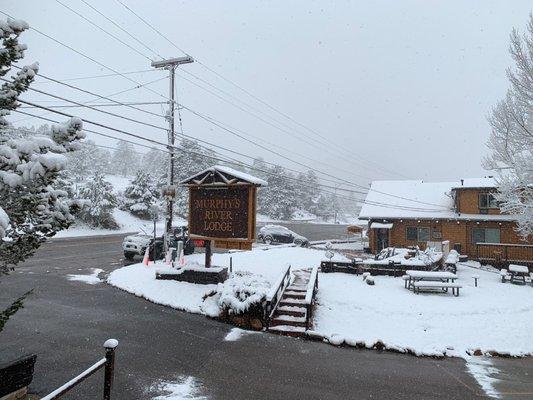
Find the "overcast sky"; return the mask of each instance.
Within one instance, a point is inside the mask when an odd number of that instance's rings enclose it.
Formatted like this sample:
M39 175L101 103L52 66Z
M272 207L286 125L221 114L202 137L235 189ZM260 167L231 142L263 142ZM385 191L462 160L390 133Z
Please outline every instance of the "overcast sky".
M158 29L176 45L202 62L181 66L218 89L179 71L177 80L179 100L185 106L240 130L242 134L301 163L365 186L372 179L416 178L433 181L488 175L481 167L481 158L489 152L485 145L490 132L486 117L493 105L504 96L508 85L504 71L512 63L507 51L509 35L514 26L524 31L532 1L450 1L213 1L124 1L127 5ZM150 69L150 61L93 26L55 1L2 0L0 9L111 68L123 72ZM87 0L96 8L151 48L150 52L79 0L60 0L150 58L184 56L182 52L159 36L115 0ZM29 46L24 63L39 61L42 74L58 79L66 79L112 73L107 69L30 30L20 40ZM183 132L189 135L299 170L304 168L235 137L183 109ZM108 95L165 76L167 72L158 71L127 75L131 80L118 76L67 82L99 94ZM61 110L161 141L166 141L166 132L84 109ZM168 81L164 79L148 86L160 95L141 87L112 98L121 101L164 101L168 93ZM38 79L33 87L77 101L93 100L91 96ZM121 107L107 107L106 110L164 127L166 123L162 118ZM206 69L204 65L245 89L261 100L293 119L288 119ZM62 103L46 96L28 92L22 98L49 105ZM39 125L40 121L15 113L9 118L16 125ZM188 79L238 105L240 109L183 79ZM97 143L113 146L115 141L88 134ZM165 107L157 104L141 107L161 115Z

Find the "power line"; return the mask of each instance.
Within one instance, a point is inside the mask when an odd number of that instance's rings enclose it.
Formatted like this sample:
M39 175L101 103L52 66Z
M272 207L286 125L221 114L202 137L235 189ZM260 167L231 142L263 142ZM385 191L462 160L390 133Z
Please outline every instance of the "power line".
M152 59L122 40L113 34L109 32L81 14L72 8L65 4L59 0L55 0L56 2L69 10L73 13L77 15L81 18L95 27L113 38L129 48L138 54L147 59L150 61L154 61Z
M155 69L151 68L152 69L147 69L132 71L121 72L119 73L103 74L95 75L79 77L75 78L70 78L61 80L61 82L75 81L80 80L87 80L92 79L109 77L121 75L127 75L143 73L150 72L156 72L159 70ZM33 82L33 84L43 84L48 82Z
M166 104L166 102L126 102L128 103L124 103L124 105L155 105ZM83 107L85 106L71 105L48 105L48 107L53 108L76 108ZM105 103L103 104L92 104L93 107L120 106L122 106L122 104L109 103ZM29 106L21 106L20 108L33 108L35 107Z
M61 81L39 73L37 75L43 78L68 87L96 97L110 101L118 105L122 105L148 114L159 116L161 115L146 110L123 103L84 89L82 89L74 85L65 83ZM213 119L214 118L207 117L200 113L178 103L178 111L180 110L180 106L188 110L188 111L210 123L215 125L231 133L234 133L234 131L221 126L220 122ZM83 106L80 103L71 101L62 97L56 96L40 90L29 87L29 89L37 92L67 101L75 103L77 107ZM181 135L184 135L183 130L183 126L181 120L181 113L179 113L181 133ZM154 127L158 129L167 131L167 129L150 124L149 126ZM306 168L311 168L307 166L300 164ZM134 121L145 124L145 122ZM290 159L291 162L298 163ZM107 113L115 116L113 113ZM303 156L306 158L310 159L309 157ZM316 159L311 161L316 162ZM350 174L356 175L351 172ZM263 146L257 145L263 147Z
M66 44L59 40L43 32L32 26L30 29L66 48L87 59L97 64L102 67L107 69L138 85L142 85L141 83L104 64L76 49L71 46ZM161 97L166 100L170 100L167 97L145 86L140 86ZM15 19L14 17L4 11L0 11L0 13L9 17Z
M355 184L343 179L319 170L317 170L307 165L291 159L275 151L256 143L229 129L212 121L206 120L218 126L222 129L264 149L280 157L323 175L331 177L338 181L344 182L350 186L366 189L364 186ZM165 128L142 121L137 120L117 114L102 110L73 101L60 96L53 95L49 93L33 88L28 89L56 98L76 104L84 106L90 109L116 117L148 126L160 130L167 131ZM244 154L203 140L197 139L191 136L182 133L181 136L186 137L190 139L199 141L229 152L253 159L253 157ZM431 203L424 202L417 200L391 194L373 189L369 189L377 192L389 196L417 203L445 208L443 206ZM57 113L61 113L61 112L33 103L22 100L19 100L20 102ZM105 128L105 125L98 123L86 120L88 122ZM72 116L64 113L63 112L61 115ZM4 77L0 79L7 81ZM358 193L363 193L361 192L352 191Z
M182 133L180 136L207 144L219 149L245 157L253 160L255 157L232 150L219 145L202 140ZM127 135L131 135L139 139L151 141L162 144L151 139L148 139L136 134L132 134L120 129L113 128L101 123L82 118L83 121L101 127L119 132ZM94 110L131 121L135 122L158 129L167 131L162 127L141 121L134 120L134 119L94 108ZM75 117L72 115L44 106L24 100L18 99L19 102L56 113L68 117ZM264 163L271 165L276 165L276 164L268 162ZM63 100L73 102L73 101L62 98ZM316 171L318 173L325 174L324 172ZM60 96L51 95L55 98ZM85 106L91 109L93 108L89 106ZM334 181L335 184L340 182Z
M378 202L370 201L364 199L360 199L345 197L323 189L324 192L349 201L355 201L376 206L413 211L427 212L442 211L440 210L436 210L424 209L406 206L401 206ZM270 171L265 171L249 165L239 160L232 160L233 163L222 158L208 155L203 153L199 153L192 151L186 151L189 153L204 157L213 159L231 164L243 166L256 171L262 172L268 175L275 176L276 174ZM114 128L99 124L107 129L112 130L150 142L159 145L169 147L165 143L150 139ZM133 144L152 149L152 147L141 144L124 139L105 134L92 130L84 128L84 131L93 133L118 140L122 140ZM13 110L13 111L56 123L60 123L58 121L17 110ZM341 190L353 193L353 191L348 189L332 187L330 186L318 183L318 186L335 189L336 190ZM295 181L304 186L312 188L316 186L310 186L298 179L291 177L286 177L289 179ZM179 151L184 152L187 150L176 146L172 146ZM60 112L56 113L66 116L70 116L70 115ZM170 153L168 150L156 149L156 150ZM95 124L94 122L83 120L86 122Z
M91 57L52 37L33 27L31 29L78 54L98 64L111 71L120 75L120 73L112 68L105 65ZM413 202L441 207L441 205L431 204L433 203L427 203L416 200L394 195L387 193L374 190L374 191L393 197L402 199ZM211 144L216 147L250 158L250 156L244 155L235 151L229 150L217 145ZM161 97L168 100L168 98L161 94L149 88L145 88ZM121 75L125 78L135 83L140 84L140 83L124 75ZM366 188L360 185L358 185L345 181L353 186L358 187ZM13 18L12 16L2 11L0 11L3 14L9 17ZM116 0L125 7L129 9L126 5L123 4L120 0ZM57 110L47 109L51 111L58 112ZM37 106L41 108L44 106ZM102 112L104 110L97 110ZM141 20L142 18L137 15ZM94 123L100 125L102 124ZM336 179L340 178L334 177ZM332 175L326 174L330 176Z
M284 151L288 151L286 147L270 142L262 138L252 135L221 121L214 118L201 113L181 104L181 107L196 116L223 129L226 129L238 132L244 135L252 137L256 140L261 141L271 146L273 146ZM297 152L291 149L290 153L319 164L330 166L330 164L317 160ZM370 177L362 175L337 167L335 167L336 170L350 174L350 175L360 177L366 179Z
M314 135L324 140L326 145L328 146L332 145L336 147L341 151L346 151L345 149L331 142L321 134L306 126L300 123L285 113L270 105L270 104L256 96L231 80L225 77L196 58L195 59L196 63L202 66L209 71L224 80L242 91L252 98L279 114L310 132ZM146 20L125 4L120 0L115 0L150 28L157 34L178 50L190 57L190 54L177 45ZM377 169L381 169L390 173L404 177L406 176L396 171L390 170L375 162L361 157L361 158L367 160L366 161L375 165ZM354 155L349 154L350 157Z
M79 0L81 1L93 10L110 22L115 26L125 33L130 37L140 44L149 51L151 52L160 58L162 59L165 58L137 38L133 35L127 30L123 28L117 23L108 17L93 6L91 4L84 0Z
M41 90L29 87L30 90L58 99L65 101L103 113L112 116L124 119L167 132L166 128L142 121L140 121L114 113L98 109L94 107L71 100L65 98L61 96L57 96ZM209 122L223 129L228 132L233 134L280 157L323 175L331 177L338 181L343 181L343 179L338 178L333 175L312 168L307 165L291 159L273 150L269 149L246 138L231 130L226 128L221 125L209 120L199 113L195 114ZM215 144L192 137L181 132L181 136L187 137L191 139L195 139L199 141L219 148L228 151L241 155L243 154L231 150ZM59 82L60 81L54 80L59 83L91 94L101 98L105 98L111 101L123 105L125 104L116 101L76 87L76 86ZM20 100L20 102L39 108L51 110L51 108ZM147 112L147 111L132 106L128 107ZM48 77L42 76L46 79L53 79ZM344 180L345 183L352 184L348 181ZM189 111L194 112L194 110L187 108ZM0 78L1 80L8 81L4 78Z
M44 75L40 73L36 74L45 79L62 85L82 92L94 96L95 98L84 103L88 104L98 99L108 100L118 105L123 105L136 110L159 117L162 115L153 112L119 102L110 98L130 91L135 90L153 83L166 79L166 77L159 78L151 81L136 85L134 87L123 90L104 96L82 89L78 87ZM21 122L29 118L23 118L14 122ZM13 66L18 69L23 69L17 66ZM46 115L50 113L45 113L42 115Z
M221 89L205 80L190 72L185 70L179 70L192 76L196 79L212 87L227 96L234 99L249 108L263 115L291 131L288 131L253 113L245 109L229 100L224 98L210 90L179 74L180 78L203 90L212 95L242 111L267 124L284 133L294 135L303 142L313 147L332 154L336 157L346 161L350 164L357 164L361 167L372 171L376 169L370 167L353 157L349 158L344 157L343 155L332 151L319 142L310 138L310 142L305 134L294 130L294 128L289 125L274 118L259 109ZM329 147L332 142L328 142L324 144ZM369 177L361 176L365 179Z
M306 168L314 171L319 174L332 178L338 181L344 182L351 186L361 187L341 178L339 178L331 174L315 169L306 164L301 163L283 155L275 151L253 141L225 127L207 119L206 120L226 131L242 139L274 154L284 159ZM29 87L28 89L54 98L59 99L102 113L136 123L167 132L167 129L150 123L138 120L118 114L103 110L74 101L65 98L61 96L57 96L40 90ZM220 149L234 153L239 155L248 157L253 159L253 157L244 154L194 137L181 133L180 135L187 138L205 143ZM59 113L58 111L47 107L23 100L18 100L22 103L54 112ZM9 81L4 78L0 78L0 80ZM97 124L88 120L86 122ZM203 118L205 118L200 114L196 114ZM363 193L359 191L358 193Z

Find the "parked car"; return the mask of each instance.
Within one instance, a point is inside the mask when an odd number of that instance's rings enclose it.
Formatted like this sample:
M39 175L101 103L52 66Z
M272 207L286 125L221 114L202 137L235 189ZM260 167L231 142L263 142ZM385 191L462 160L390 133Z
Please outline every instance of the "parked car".
M266 225L259 230L258 239L266 244L279 243L293 243L299 246L303 247L307 247L309 243L308 239L298 234L283 226L277 225Z
M164 258L164 240L163 236L156 237L154 243L154 237L146 234L136 234L125 237L122 245L124 253L124 257L129 260L133 260L135 256L144 256L147 246L149 246L149 255L151 260ZM194 243L188 236L188 230L186 226L174 228L172 235L169 238L170 242L169 247L177 248L177 242L181 241L184 242L184 254L187 255L194 253L195 248Z

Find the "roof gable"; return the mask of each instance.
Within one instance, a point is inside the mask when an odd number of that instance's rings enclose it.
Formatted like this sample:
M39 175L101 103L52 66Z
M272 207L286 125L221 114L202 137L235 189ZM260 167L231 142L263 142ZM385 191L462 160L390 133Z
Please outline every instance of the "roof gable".
M215 165L197 173L179 182L182 185L243 185L266 186L267 182L261 179L229 167L219 165Z

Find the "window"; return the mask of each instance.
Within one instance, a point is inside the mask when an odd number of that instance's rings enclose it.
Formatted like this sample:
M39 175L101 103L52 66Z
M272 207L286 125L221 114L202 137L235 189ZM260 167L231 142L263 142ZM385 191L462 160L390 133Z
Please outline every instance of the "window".
M481 209L494 208L498 208L498 202L495 197L492 193L480 193L479 196L479 208Z
M472 241L475 245L475 243L500 243L500 228L472 228Z
M406 230L406 240L411 241L425 242L429 240L430 240L430 231L429 227L407 227Z

